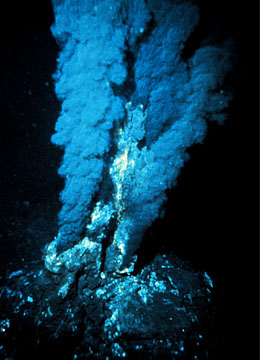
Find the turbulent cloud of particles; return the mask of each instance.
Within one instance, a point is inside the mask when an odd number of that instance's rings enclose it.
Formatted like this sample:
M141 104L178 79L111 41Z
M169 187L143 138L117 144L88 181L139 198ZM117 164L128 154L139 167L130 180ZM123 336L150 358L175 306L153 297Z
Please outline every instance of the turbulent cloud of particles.
M70 249L84 239L101 244L105 271L123 270L127 267L140 244L145 231L160 214L166 200L165 191L175 185L180 171L188 157L187 150L191 145L202 142L207 132L207 121L223 122L231 95L222 89L225 77L231 66L230 53L227 42L215 46L206 41L187 58L182 55L185 43L199 22L199 9L192 1L118 0L87 0L52 0L56 21L50 29L60 47L56 72L54 76L56 94L61 103L61 109L51 141L64 149L64 155L58 172L65 180L65 186L60 195L62 206L59 216L59 231L50 248L52 256Z

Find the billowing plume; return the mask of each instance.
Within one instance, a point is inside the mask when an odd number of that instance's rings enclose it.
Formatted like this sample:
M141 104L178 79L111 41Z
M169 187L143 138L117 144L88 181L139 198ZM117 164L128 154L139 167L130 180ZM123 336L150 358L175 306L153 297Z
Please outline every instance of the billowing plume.
M58 173L65 178L65 187L61 194L62 207L59 216L59 233L56 240L58 250L62 251L72 246L85 236L102 243L106 270L121 269L127 265L140 244L145 230L159 215L166 197L165 190L173 186L184 163L189 158L185 150L192 145L203 141L207 129L206 120L213 120L222 123L225 118L223 111L228 105L231 96L222 90L224 78L231 65L229 53L226 46L221 47L206 45L196 50L191 58L185 60L182 55L185 43L199 21L198 7L190 1L150 0L53 0L55 19L52 32L61 48L55 77L56 93L62 105L51 142L64 148L64 156Z

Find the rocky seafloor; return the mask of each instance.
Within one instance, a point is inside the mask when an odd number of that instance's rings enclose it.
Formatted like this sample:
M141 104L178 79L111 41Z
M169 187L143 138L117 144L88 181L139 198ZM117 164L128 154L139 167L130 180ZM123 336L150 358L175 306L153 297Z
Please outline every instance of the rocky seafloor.
M214 306L212 302L213 284L208 274L194 271L189 265L173 255L157 255L150 264L144 266L141 270L137 270L137 263L133 262L125 273L105 273L101 271L100 245L86 239L54 261L59 265L54 267L52 262L54 251L50 245L44 268L42 261L29 263L22 268L6 275L1 290L1 333L0 348L3 359L18 359L32 357L38 358L87 359L115 359L119 358L134 359L207 359L209 349L205 345L208 341L210 324L214 319Z

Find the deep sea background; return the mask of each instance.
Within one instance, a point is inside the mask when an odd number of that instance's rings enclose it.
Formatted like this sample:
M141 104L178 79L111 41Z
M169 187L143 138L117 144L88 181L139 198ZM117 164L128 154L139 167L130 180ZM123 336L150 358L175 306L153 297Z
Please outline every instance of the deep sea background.
M182 170L176 187L168 192L168 201L164 219L157 220L147 232L139 253L143 263L147 262L158 252L173 252L184 260L190 262L195 269L207 272L212 278L215 286L216 318L216 358L234 359L245 352L246 357L255 348L257 339L258 301L258 185L258 63L258 1L247 2L207 0L201 2L201 25L189 41L186 51L197 45L199 38L212 34L220 41L231 36L235 39L237 46L237 62L226 83L234 91L234 98L229 109L229 117L223 127L211 122L204 144L193 146L189 151L191 157ZM0 11L0 186L0 281L5 273L20 269L29 261L41 259L44 245L51 241L57 230L57 214L60 208L59 193L63 186L63 181L56 173L63 153L49 141L61 106L55 96L52 76L56 67L56 60L59 49L49 29L53 21L51 2L47 0L31 2L27 1L1 2Z

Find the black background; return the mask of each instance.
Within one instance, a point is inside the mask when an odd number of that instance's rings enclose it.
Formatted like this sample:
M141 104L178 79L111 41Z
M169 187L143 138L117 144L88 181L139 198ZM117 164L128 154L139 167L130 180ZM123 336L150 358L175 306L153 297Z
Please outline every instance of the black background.
M230 80L234 96L229 112L229 117L223 127L211 124L203 145L197 145L189 150L191 157L183 169L176 187L168 193L169 199L164 220L157 220L148 233L140 251L145 261L158 251L172 251L183 259L191 262L195 269L208 272L214 280L217 309L216 335L219 342L216 358L236 359L243 355L253 360L252 349L257 350L258 328L258 165L258 48L258 1L242 2L228 1L200 1L201 16L206 25L201 31L206 33L214 29L218 42L231 35L236 43L237 60ZM47 1L17 1L1 2L0 57L0 173L0 211L1 269L3 273L9 268L18 269L22 261L31 260L30 256L41 256L41 249L51 238L55 232L55 217L59 208L58 195L64 184L56 173L61 157L61 151L51 144L50 139L60 107L55 95L51 76L55 71L58 48L49 30L53 17L51 3ZM33 213L41 212L46 215L44 224L49 224L51 229L46 229L46 238L32 236L30 243L14 236ZM28 256L25 246L31 246L32 252ZM212 29L208 24L215 24ZM6 240L13 237L12 242Z

